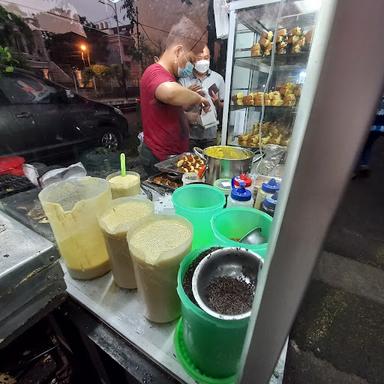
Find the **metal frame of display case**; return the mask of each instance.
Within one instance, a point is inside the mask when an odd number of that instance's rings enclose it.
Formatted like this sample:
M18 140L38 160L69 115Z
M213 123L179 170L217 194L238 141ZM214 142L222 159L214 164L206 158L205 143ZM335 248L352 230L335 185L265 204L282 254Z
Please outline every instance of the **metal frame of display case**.
M268 253L257 287L250 323L243 353L242 368L237 381L242 384L262 384L267 383L292 325L308 283L327 230L349 180L361 147L367 134L383 89L384 79L384 51L376 49L381 43L382 18L384 3L380 0L373 0L362 7L360 0L323 0L309 58L306 78L297 112L281 190L270 239ZM257 0L231 3L228 55L232 61L233 53L235 11L243 5L253 6L266 3ZM228 60L227 79L231 78L232 62ZM356 34L356 26L365 33ZM230 85L229 80L226 91L228 96ZM367 44L366 35L372 36Z

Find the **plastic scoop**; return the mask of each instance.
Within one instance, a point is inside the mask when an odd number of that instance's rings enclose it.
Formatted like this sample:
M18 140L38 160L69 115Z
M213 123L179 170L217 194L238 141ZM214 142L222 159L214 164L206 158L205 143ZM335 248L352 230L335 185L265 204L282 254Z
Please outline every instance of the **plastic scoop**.
M126 176L126 164L125 153L121 153L120 156L120 162L121 172L121 176Z

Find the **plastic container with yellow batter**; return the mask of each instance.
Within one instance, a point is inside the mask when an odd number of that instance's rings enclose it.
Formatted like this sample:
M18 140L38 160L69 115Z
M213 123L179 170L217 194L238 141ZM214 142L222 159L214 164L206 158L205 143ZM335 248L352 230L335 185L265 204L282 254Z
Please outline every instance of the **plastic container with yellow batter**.
M110 182L112 193L112 198L115 199L122 197L133 196L140 194L140 175L136 172L131 171L127 171L125 176L121 176L121 172L116 172L111 174L107 176L106 180Z
M117 285L122 288L133 289L137 287L132 261L129 251L126 236L131 231L141 222L153 214L154 210L154 206L152 202L146 199L137 197L125 197L113 200L112 204L103 214L99 219L99 223L104 235L111 263L114 280Z
M101 276L110 270L110 265L107 251L103 235L98 223L98 218L112 202L110 184L101 178L84 177L51 184L39 193L39 197L46 215L50 223L60 252L72 277L78 279L90 279Z
M131 256L133 260L138 289L144 300L145 306L145 316L153 322L164 323L174 320L180 316L180 301L176 292L178 267L181 261L189 252L192 244L193 230L192 224L188 220L176 215L154 215L143 222L133 231L127 235L127 239Z

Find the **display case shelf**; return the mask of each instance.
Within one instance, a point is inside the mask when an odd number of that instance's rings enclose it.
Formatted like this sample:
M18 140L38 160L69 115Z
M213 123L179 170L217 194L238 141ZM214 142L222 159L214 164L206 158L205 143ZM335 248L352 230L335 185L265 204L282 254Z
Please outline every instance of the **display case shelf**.
M305 51L300 53L294 54L290 53L284 54L276 54L274 60L275 67L274 70L277 71L285 71L300 70L306 67L308 59L309 51ZM264 72L268 72L271 66L271 56L250 56L250 49L246 51L245 49L240 50L248 55L241 57L235 57L234 65L240 67Z
M296 110L296 106L264 106L266 112L267 111L274 111L272 112L278 111L285 112L290 111L288 112L294 113ZM230 105L231 111L246 109L250 109L257 110L261 111L263 107L261 106L233 105L234 104Z

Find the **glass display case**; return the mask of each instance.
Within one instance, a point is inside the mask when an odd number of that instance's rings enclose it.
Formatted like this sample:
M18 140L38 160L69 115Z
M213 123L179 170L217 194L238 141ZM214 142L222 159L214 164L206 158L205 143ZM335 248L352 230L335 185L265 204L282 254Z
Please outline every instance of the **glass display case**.
M269 143L288 147L296 115L296 109L300 101L301 90L306 78L306 70L318 13L321 3L309 0L295 1L255 1L238 1L231 4L226 79L226 94L223 119L222 144L235 145L252 148L262 148Z

